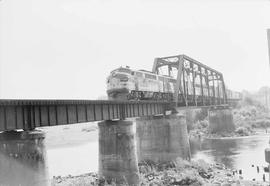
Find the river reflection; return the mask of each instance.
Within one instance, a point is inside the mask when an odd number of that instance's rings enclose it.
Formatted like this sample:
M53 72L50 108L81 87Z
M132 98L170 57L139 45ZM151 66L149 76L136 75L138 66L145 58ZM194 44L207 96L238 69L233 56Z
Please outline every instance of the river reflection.
M13 186L47 186L49 182L48 177L47 165L46 150L44 143L44 138L45 136L43 132L34 130L29 132L20 131L18 132L14 131L4 132L0 133L0 185Z
M211 139L199 140L190 139L192 158L195 159L203 159L210 163L215 163L215 162L224 164L226 167L237 170L242 170L242 178L252 180L250 179L262 180L264 174L268 174L263 171L263 167L267 166L264 156L264 149L269 147L269 135L260 135L258 136L236 138ZM257 165L259 169L259 172L257 172ZM265 176L268 178L268 175Z

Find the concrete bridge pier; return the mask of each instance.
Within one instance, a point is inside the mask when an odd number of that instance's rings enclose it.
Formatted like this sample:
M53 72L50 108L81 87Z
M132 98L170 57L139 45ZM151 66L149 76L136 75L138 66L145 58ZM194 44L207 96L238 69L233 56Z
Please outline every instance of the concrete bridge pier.
M98 123L99 129L99 175L109 181L115 180L117 184L123 183L127 183L129 185L139 185L139 177L138 164L135 147L135 140L133 126L133 122L131 121L119 120L115 121L107 120Z
M13 131L9 131L0 133L0 185L17 186L49 186L48 169L47 170L46 152L44 142L45 134L40 131L35 130L33 131L19 131L21 132Z
M209 124L209 132L212 133L233 132L235 130L235 126L233 120L232 110L229 108L212 108L208 110Z
M140 118L136 120L137 147L137 153L139 162L150 160L156 162L168 162L176 160L177 157L181 157L184 159L190 159L190 148L188 136L185 116L181 115L170 115L168 116L156 116Z

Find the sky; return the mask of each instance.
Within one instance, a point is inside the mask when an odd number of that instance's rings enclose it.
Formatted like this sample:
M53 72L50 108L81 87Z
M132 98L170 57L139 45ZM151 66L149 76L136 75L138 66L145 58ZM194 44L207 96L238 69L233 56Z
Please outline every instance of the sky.
M112 70L121 66L129 66L133 69L142 69L151 70L155 57L161 57L181 54L185 54L223 73L226 85L231 89L238 91L245 90L255 91L262 86L270 86L270 73L266 29L270 27L270 0L138 0L27 0L0 0L0 98L62 99L96 99L106 94L106 78Z

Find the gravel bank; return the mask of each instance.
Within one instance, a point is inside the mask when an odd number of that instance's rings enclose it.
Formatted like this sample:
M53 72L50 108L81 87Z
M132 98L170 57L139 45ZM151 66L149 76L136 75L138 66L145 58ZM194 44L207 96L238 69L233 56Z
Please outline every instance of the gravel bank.
M158 164L154 164L150 162L139 165L141 186L157 186L182 185L199 186L203 185L208 186L263 186L269 185L265 182L251 181L243 180L240 173L226 168L223 164L209 164L201 160L188 162L179 158L175 163ZM116 185L115 183L106 183L103 179L99 179L97 173L91 173L77 176L58 177L54 177L52 181L52 186L68 186L77 185L81 186L88 185L99 186L112 185ZM121 184L116 184L119 185L125 185L125 183Z

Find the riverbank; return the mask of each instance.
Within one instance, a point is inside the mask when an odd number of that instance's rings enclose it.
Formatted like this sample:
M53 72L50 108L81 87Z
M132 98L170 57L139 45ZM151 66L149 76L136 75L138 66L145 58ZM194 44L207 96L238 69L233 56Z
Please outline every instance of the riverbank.
M190 137L210 138L214 139L216 138L233 137L237 137L257 135L258 131L267 133L270 126L270 115L265 109L258 106L250 105L243 105L245 106L240 106L232 110L234 124L235 126L235 130L231 132L222 131L217 133L209 133L209 123L206 111L201 110L197 111L194 115L194 119L192 122L192 126L189 126L189 133Z
M263 186L269 185L265 182L253 181L247 181L242 179L241 172L228 169L222 164L208 164L202 160L194 161L189 161L178 159L173 163L154 165L153 163L143 164L139 164L140 176L140 185L148 186L179 185L183 185L198 186L202 185L207 186L248 186ZM86 185L101 186L105 186L116 185L112 183L110 184L106 183L103 179L99 179L97 173L82 174L84 175L62 177L58 176L53 178L52 182L52 186ZM124 183L121 185L125 185Z

